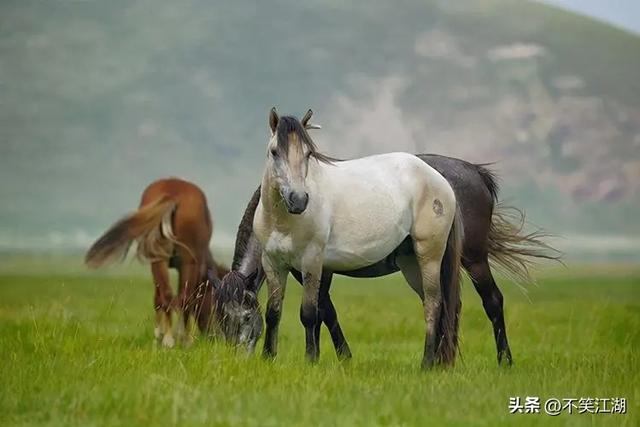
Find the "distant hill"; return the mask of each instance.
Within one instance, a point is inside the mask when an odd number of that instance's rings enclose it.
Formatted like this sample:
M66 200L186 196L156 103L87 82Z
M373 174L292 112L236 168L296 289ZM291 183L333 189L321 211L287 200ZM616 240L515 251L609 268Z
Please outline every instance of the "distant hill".
M616 249L622 237L624 250L640 252L640 66L640 38L613 27L542 4L513 0L481 0L470 2L403 0L391 2L315 1L230 2L137 0L101 2L39 2L5 1L0 6L0 199L0 247L72 247L85 245L111 222L136 206L140 192L153 179L169 175L183 176L201 185L209 196L217 225L216 244L229 247L246 201L260 179L267 135L266 116L272 104L284 113L302 114L310 106L324 129L313 133L320 148L336 156L351 157L387 151L436 152L492 163L502 177L503 197L528 211L530 219L583 245Z

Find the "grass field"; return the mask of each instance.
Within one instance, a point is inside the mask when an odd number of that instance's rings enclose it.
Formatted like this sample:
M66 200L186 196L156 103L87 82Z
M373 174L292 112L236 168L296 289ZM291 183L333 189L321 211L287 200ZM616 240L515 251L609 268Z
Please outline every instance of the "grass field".
M374 280L335 279L332 295L355 358L348 363L337 362L328 334L323 329L321 359L317 367L305 364L303 330L298 319L300 287L290 279L280 334L280 353L274 362L265 362L257 356L247 357L217 343L200 340L188 349L159 350L152 343L152 286L142 269L129 267L88 274L75 259L6 257L0 265L0 425L149 425L489 425L586 425L635 426L640 424L640 268L575 268L544 274L536 287L529 287L526 295L514 285L502 279L509 336L516 364L510 368L497 367L492 333L478 297L469 282L464 284L461 358L452 370L419 371L424 333L420 302L398 276ZM508 402L510 396L539 396L543 401L551 397L626 397L628 414L564 414L554 418L542 413L509 415Z

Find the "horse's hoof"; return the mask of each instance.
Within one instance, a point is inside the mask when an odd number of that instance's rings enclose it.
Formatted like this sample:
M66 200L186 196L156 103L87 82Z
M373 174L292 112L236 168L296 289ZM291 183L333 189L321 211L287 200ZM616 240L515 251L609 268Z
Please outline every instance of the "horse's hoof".
M171 335L165 335L162 340L162 346L165 348L173 348L175 345L175 340L173 336Z
M342 362L346 362L352 359L352 354L348 348L344 349L341 349L341 350L337 352L337 356L338 360Z
M426 359L426 358L422 360L421 367L422 371L429 371L434 370L434 369L437 365L436 366L435 360L431 359Z
M194 338L188 335L184 337L183 337L181 341L183 347L188 348L192 347L194 343Z
M508 349L506 352L500 353L498 355L498 362L499 366L511 367L513 364L513 359L510 351Z
M513 360L510 358L505 358L507 359L500 360L498 361L498 365L501 367L509 368L509 367L513 366Z
M266 351L266 350L262 352L262 357L264 360L271 361L275 360L276 356L276 353L271 351Z

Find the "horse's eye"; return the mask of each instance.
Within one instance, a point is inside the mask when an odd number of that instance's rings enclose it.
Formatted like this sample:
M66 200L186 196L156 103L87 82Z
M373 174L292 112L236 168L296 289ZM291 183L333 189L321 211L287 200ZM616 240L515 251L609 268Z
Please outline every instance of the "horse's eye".
M276 149L274 148L275 149L271 149L271 151L270 151L273 158L277 158L278 157L278 153Z

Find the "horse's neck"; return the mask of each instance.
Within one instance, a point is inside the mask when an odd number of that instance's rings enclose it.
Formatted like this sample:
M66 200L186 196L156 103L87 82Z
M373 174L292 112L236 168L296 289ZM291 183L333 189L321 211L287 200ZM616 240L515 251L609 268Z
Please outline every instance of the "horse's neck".
M248 277L257 272L262 268L261 260L262 252L260 245L255 235L253 233L247 243L245 250L238 262L234 261L235 269L246 277Z
M241 273L247 278L253 275L257 277L262 276L262 266L261 262L262 250L253 229L253 222L256 210L261 198L261 191L262 187L260 187L254 193L247 206L236 235L236 240L232 269Z
M236 235L236 239L232 264L232 270L237 270L240 263L246 252L248 244L253 234L253 223L257 207L260 201L260 197L261 187L259 187L254 192L249 202L248 203L240 223Z

